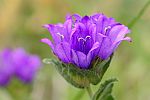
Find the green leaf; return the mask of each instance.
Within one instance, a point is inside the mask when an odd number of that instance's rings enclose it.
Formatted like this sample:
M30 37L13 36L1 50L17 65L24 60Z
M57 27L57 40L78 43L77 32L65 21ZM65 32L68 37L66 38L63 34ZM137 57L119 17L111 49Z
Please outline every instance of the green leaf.
M115 81L117 81L117 79L111 79L107 80L102 84L101 85L97 92L95 93L92 100L114 100L114 99L111 94L113 86Z

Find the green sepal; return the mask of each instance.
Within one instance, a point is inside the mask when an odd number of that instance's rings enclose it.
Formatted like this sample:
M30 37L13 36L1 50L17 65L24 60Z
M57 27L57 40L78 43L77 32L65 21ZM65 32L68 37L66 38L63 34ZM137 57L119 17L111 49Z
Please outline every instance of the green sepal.
M92 75L90 75L89 79L91 83L91 84L96 85L101 81L110 64L112 59L113 55L111 55L110 58L106 59L108 60L100 61L100 59L97 59L95 63L96 64L92 66L91 71L93 72Z
M65 80L74 86L78 88L83 88L87 86L89 86L89 84L90 84L88 79L87 78L84 74L84 72L83 72L78 68L72 64L65 64L60 61L59 61L52 59L47 59L47 58L42 61L47 64L53 63L55 66L57 70L61 75L63 77L64 77Z
M97 92L95 93L92 99L93 100L114 100L113 96L111 94L114 83L115 81L116 83L117 79L110 79L108 80L107 80L102 84L101 85Z
M61 75L65 78L65 80L74 86L78 88L82 88L87 87L91 84L96 85L100 82L104 74L109 66L109 65L111 61L112 55L109 59L102 61L98 58L95 60L94 60L89 69L81 69L78 67L72 64L66 64L60 61L51 59L44 59L43 62L48 64L53 63L56 67L56 68Z
M81 73L83 72L79 70L81 69L75 67L75 66L71 64L66 64L60 62L60 61L56 61L54 62L58 71L65 79L65 80L74 86L78 88L83 88L87 86L89 86L90 83L89 82L87 78L84 74L85 73Z

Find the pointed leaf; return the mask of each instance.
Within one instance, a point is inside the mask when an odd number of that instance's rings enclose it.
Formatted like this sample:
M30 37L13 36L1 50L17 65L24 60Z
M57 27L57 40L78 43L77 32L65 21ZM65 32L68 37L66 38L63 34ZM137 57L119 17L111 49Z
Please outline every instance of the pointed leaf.
M115 79L111 79L107 80L102 84L101 85L97 92L95 93L92 100L114 100L111 94L114 82L118 80Z
M91 72L94 72L92 73L91 74L91 77L89 77L90 82L94 85L97 85L102 79L110 64L113 56L113 54L112 54L109 59L102 61L99 60L101 59L97 59L97 61L93 63L95 63L95 66L94 64L92 70L91 68Z

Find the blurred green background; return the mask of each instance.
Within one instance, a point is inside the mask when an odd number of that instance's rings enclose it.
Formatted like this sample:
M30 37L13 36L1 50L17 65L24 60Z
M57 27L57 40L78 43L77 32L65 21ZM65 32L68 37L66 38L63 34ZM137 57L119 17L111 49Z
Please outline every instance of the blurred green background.
M46 45L40 42L40 39L44 37L50 37L48 31L42 28L42 24L63 22L66 14L78 13L82 15L90 15L97 12L103 13L110 17L114 17L117 21L122 23L126 25L134 18L145 4L148 0L0 0L0 49L8 47L13 47L11 48L20 47L24 47L27 51L31 53L40 55L41 59L47 58L54 57L49 47ZM132 34L127 35L133 38L133 43L123 42L117 50L114 57L110 67L106 73L103 80L114 77L117 77L119 81L115 85L113 93L114 97L118 100L150 100L150 44L150 6L138 22L132 29ZM29 85L25 85L15 81L11 85L6 88L0 88L0 100L80 100L76 98L79 98L82 100L88 100L89 98L87 94L84 90L77 89L68 84L57 72L53 65L49 65L43 64L42 69L38 72L33 84ZM93 90L99 87L97 86L92 86Z

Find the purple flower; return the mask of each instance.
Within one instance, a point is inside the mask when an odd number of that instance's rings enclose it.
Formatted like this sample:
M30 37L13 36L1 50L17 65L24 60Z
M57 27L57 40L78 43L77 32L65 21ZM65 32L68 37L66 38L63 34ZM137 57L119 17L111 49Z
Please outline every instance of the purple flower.
M17 77L24 82L31 82L33 79L35 75L41 64L40 59L39 57L35 55L31 55L26 52L25 51L23 48L17 48L17 49L13 51L12 59L16 70L15 71L16 77Z
M12 55L11 50L7 49L6 49L2 52L0 52L0 86L4 86L8 84L11 79L12 75L14 71L14 69L11 64L12 64L12 62L11 57L12 59L11 53Z
M105 60L111 56L118 46L122 41L123 40L131 41L130 37L125 37L126 34L130 32L130 30L125 26L117 22L112 18L109 18L102 14L95 14L91 16L86 16L82 17L77 14L73 14L75 15L68 16L67 15L66 20L63 25L61 23L53 25L51 24L47 24L43 26L48 29L48 30L51 34L53 41L52 41L47 38L42 39L41 41L49 45L54 53L62 62L66 63L70 63L74 64L80 68L86 69L91 67L90 66L91 62L98 56L101 60Z
M26 51L22 48L18 48L14 50L9 49L5 49L5 50L0 52L0 86L4 86L8 84L13 77L14 76L15 76L21 80L21 81L26 82L31 82L33 79L37 71L40 67L41 66L41 62L39 57L35 55L31 55L25 52Z

